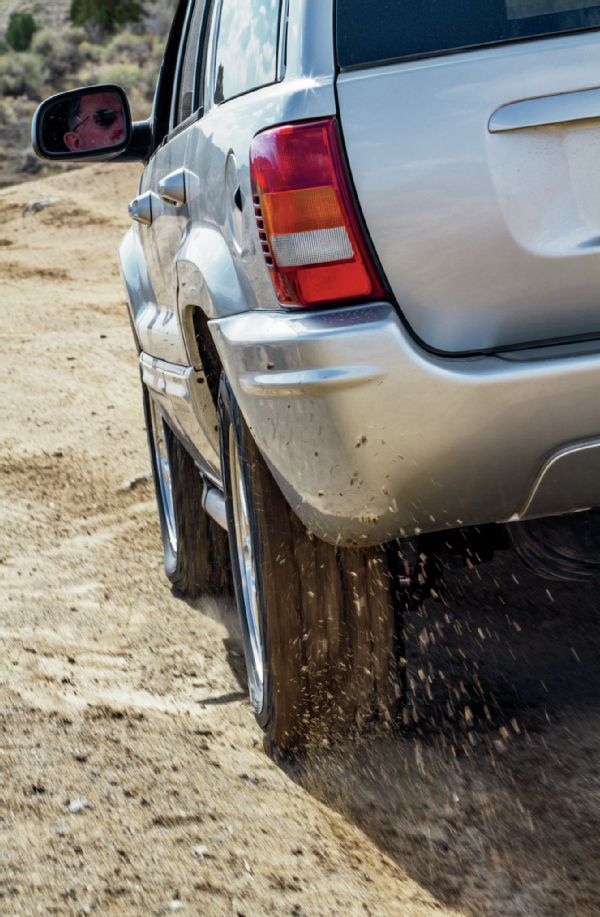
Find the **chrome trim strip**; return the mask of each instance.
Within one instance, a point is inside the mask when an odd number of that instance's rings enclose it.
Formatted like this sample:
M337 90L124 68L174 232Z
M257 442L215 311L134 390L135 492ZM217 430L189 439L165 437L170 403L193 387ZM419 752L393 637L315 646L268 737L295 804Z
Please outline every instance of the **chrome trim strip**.
M597 474L597 469L600 464L600 437L583 442L570 444L560 449L551 456L542 468L536 480L523 510L513 518L518 520L556 514L552 504L564 504L564 496L567 491L573 511L582 511L598 504L600 497L600 479ZM590 480L597 480L596 494L590 484Z
M377 367L368 365L363 366L350 365L346 366L307 370L274 372L242 373L239 378L239 383L244 392L250 394L288 397L305 395L338 388L348 388L381 379L384 375L383 371Z

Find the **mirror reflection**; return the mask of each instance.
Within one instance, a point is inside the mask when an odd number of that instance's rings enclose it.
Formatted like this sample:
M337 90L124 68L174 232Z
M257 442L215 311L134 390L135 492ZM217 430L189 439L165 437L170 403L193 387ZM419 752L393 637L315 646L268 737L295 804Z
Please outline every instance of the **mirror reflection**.
M108 150L122 145L126 138L126 119L120 94L112 91L99 91L79 94L75 98L59 101L48 109L44 116L42 135L46 151L52 153L83 153L96 150Z

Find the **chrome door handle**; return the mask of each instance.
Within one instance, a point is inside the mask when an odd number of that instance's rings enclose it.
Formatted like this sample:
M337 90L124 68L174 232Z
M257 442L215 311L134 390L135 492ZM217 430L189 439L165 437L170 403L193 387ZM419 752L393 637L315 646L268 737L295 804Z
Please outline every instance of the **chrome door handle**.
M497 109L490 118L488 128L491 133L504 132L571 122L581 120L600 119L600 89L581 90L528 99L507 104Z
M182 168L175 171L169 174L159 181L158 188L158 193L163 200L176 206L180 206L186 203L187 199L186 176L186 170Z
M128 209L131 219L146 225L151 225L154 217L152 198L156 196L149 191L130 202Z

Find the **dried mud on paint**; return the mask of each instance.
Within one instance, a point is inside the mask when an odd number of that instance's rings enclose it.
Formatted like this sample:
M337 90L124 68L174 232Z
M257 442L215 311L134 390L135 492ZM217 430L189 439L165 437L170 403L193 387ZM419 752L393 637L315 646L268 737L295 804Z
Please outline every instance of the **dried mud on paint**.
M241 645L230 600L189 603L173 597L162 574L154 498L148 470L137 370L115 257L119 236L128 228L125 206L136 190L137 170L100 167L0 191L3 224L0 252L5 320L0 334L3 419L0 465L0 913L166 913L263 915L594 914L599 913L599 616L593 588L550 588L505 559L483 569L449 572L438 602L430 602L407 621L410 700L403 736L373 736L344 748L322 747L304 760L277 764L266 757L245 696ZM81 218L93 210L94 226Z

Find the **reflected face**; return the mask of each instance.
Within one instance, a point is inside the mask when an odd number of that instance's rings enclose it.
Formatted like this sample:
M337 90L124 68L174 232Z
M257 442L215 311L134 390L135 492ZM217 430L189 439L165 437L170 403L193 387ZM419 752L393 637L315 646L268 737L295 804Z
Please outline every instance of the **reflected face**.
M92 93L82 96L80 100L79 111L69 130L64 136L64 143L70 151L86 151L117 146L123 142L125 135L125 120L120 97L117 93L109 92L101 93Z

